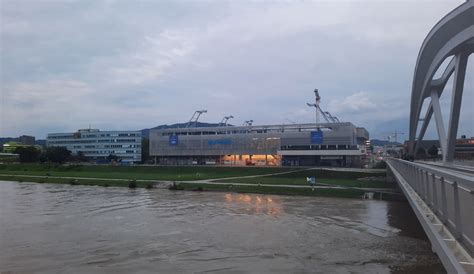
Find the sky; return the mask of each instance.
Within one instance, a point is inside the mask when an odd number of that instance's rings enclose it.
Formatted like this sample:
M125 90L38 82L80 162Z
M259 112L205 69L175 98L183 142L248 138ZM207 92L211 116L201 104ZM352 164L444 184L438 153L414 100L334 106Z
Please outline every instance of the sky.
M404 133L399 139L407 138L411 87L415 63L422 41L434 24L463 1L181 1L146 1L0 0L0 137L14 137L25 134L41 139L51 132L72 132L80 128L98 128L102 130L135 130L188 121L196 109L208 109L199 121L218 122L226 115L235 116L229 123L239 125L252 118L255 124L283 124L315 122L314 110L305 104L314 101L313 89L318 88L321 95L321 107L340 119L368 129L372 138L385 139L395 131ZM474 137L474 66L470 55L465 87L459 133ZM450 100L449 86L441 100L442 107L447 110ZM431 125L426 138L436 138L435 130Z

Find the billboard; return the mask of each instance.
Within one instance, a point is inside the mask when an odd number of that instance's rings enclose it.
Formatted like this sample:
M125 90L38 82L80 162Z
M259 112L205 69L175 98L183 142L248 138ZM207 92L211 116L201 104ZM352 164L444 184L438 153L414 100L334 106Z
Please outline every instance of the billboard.
M317 131L312 131L311 134L311 143L314 144L322 144L323 142L323 131L319 130Z
M178 145L178 135L170 135L169 138L169 145Z

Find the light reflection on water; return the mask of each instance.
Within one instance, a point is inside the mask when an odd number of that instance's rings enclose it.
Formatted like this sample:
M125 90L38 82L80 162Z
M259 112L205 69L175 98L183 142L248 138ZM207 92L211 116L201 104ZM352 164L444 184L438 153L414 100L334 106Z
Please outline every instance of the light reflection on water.
M282 208L281 204L278 199L274 199L270 197L259 195L239 194L229 193L224 194L226 204L226 208L229 209L242 208L246 213L253 214L264 214L276 217L282 214ZM237 204L241 205L236 207L236 203Z
M442 268L426 240L417 236L421 229L406 204L364 200L207 192L194 192L116 188L5 182L0 182L0 250L9 250L0 254L0 272L40 272L87 273L104 272L127 273L139 271L145 273L237 272L269 273L310 272L319 271L323 273L386 273L411 270L420 273L442 273Z

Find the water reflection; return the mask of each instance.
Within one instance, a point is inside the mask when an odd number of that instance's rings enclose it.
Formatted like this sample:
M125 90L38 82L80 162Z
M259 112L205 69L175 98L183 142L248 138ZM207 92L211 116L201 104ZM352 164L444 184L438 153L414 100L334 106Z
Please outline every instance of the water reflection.
M399 233L400 229L390 226L389 221L389 217L392 217L387 214L387 210L389 203L377 201L369 200L365 201L367 210L363 217L364 217L363 221L366 225L366 228L368 232L376 235L385 237L389 236L394 233Z
M228 193L224 195L226 203L226 208L235 212L236 210L238 213L255 214L264 214L276 217L284 213L282 209L282 206L280 201L267 196L257 195Z
M318 271L322 273L388 273L414 269L421 273L438 273L443 271L438 259L432 252L428 242L403 231L411 219L407 218L403 207L396 203L365 200L208 192L174 192L166 190L153 190L60 185L0 182L0 250L9 250L0 254L0 272L27 273L39 272L84 273L113 272L117 274L134 272L155 273L229 272L246 273L301 273ZM419 233L421 227L414 225L413 229Z

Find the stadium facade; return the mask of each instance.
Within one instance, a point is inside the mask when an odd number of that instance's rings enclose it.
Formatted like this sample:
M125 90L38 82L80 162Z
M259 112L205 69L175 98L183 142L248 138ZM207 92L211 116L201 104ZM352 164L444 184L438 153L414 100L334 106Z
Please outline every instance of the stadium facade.
M101 131L98 129L81 129L73 133L52 133L47 135L47 147L65 147L76 155L80 152L86 157L91 160L95 160L99 162L107 160L110 155L113 155L117 157L119 161L126 163L141 162L141 146L142 136L141 131Z
M357 127L349 122L334 123L248 126L189 127L185 128L159 129L151 129L150 134L150 156L155 158L156 164L171 165L234 165L240 166L249 165L288 166L321 166L360 167L365 165L366 155L366 143L369 138L369 134L365 128Z

